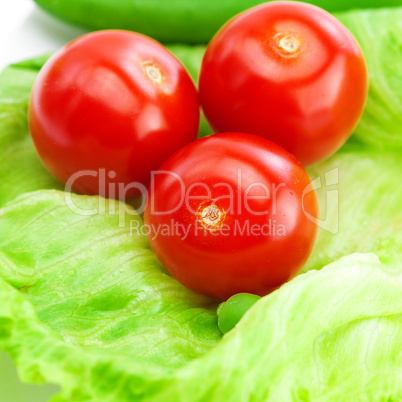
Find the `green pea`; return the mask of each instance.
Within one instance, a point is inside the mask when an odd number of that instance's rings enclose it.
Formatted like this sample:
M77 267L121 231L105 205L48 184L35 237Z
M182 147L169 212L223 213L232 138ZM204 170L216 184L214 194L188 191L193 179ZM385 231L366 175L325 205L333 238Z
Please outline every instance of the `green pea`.
M243 316L261 297L253 294L245 293L238 293L228 299L227 301L220 304L217 310L218 322L218 326L221 332L225 334L226 333L233 329Z

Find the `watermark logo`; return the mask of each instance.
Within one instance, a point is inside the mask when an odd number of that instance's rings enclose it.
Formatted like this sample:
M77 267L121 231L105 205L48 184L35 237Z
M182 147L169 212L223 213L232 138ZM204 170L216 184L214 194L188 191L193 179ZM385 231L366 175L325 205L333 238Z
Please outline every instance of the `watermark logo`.
M324 180L319 176L310 182L310 183L304 190L302 196L302 205L303 211L307 218L314 223L320 228L332 234L337 234L339 230L339 191L338 187L339 181L339 168L338 167L329 171L324 174ZM316 191L319 197L325 201L320 203L320 210L321 218L315 217L308 213L304 205L305 195L312 191Z
M150 205L147 205L147 189L142 183L134 182L129 184L109 182L117 176L114 171L107 172L104 168L98 171L90 170L80 171L71 176L66 184L65 201L68 208L73 212L79 215L86 216L110 214L118 214L120 228L130 224L130 233L145 234L149 236L166 235L173 235L186 239L192 232L197 234L206 230L210 233L224 235L254 236L258 235L281 236L286 234L286 229L279 221L275 220L281 200L281 195L288 190L286 183L282 182L269 184L261 182L245 182L241 169L237 169L237 180L235 185L224 182L215 183L208 185L204 182L193 183L186 188L184 181L177 173L169 171L157 171L152 173L151 187L155 184L155 179L165 176L174 183L176 202L168 208L158 210L155 200L151 197ZM339 233L339 169L335 168L312 180L304 189L300 200L303 213L312 222L320 228L332 234ZM85 208L83 203L76 204L72 190L75 181L86 176L98 178L100 193L104 193L107 185L109 196L124 199L127 192L134 188L140 195L135 209L125 203L98 197L98 204L96 208ZM197 218L193 227L183 227L178 223L173 222L160 228L140 226L138 219L127 219L127 217L136 216L143 213L148 206L152 215L170 215L184 207ZM250 215L260 216L269 215L269 219L262 224L256 225L246 221L241 225L236 220L232 225L228 225L225 219L227 215L241 215L243 211ZM320 200L320 217L312 216L304 202L311 191L316 191ZM219 202L225 203L225 209L219 208ZM151 193L156 189L151 188Z
M194 223L184 225L172 219L167 223L156 225L143 223L138 220L130 220L130 235L147 235L151 240L155 240L158 236L169 237L177 237L183 241L192 235L193 237L210 235L215 236L232 237L258 237L263 236L278 237L282 237L286 236L286 228L284 224L278 222L274 219L270 219L264 224L251 223L249 219L242 223L237 220L235 220L233 225L223 224L217 228L205 227L199 220L195 220Z

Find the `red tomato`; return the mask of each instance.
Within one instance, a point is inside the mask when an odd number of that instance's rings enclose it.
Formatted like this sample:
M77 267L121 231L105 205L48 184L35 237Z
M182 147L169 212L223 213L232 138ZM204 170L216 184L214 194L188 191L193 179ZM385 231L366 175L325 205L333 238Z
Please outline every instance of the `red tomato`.
M223 133L200 139L188 145L169 158L155 175L149 188L144 227L153 249L164 266L177 280L194 291L220 299L225 299L236 293L243 292L265 295L296 275L305 263L312 250L318 228L307 215L318 217L318 206L315 191L309 190L310 178L295 157L279 146L261 137L242 133Z
M29 110L29 124L34 143L45 166L56 178L65 183L71 178L70 183L75 191L87 194L99 194L117 198L127 198L139 194L139 189L149 184L151 171L157 169L167 157L186 144L196 139L199 125L199 106L195 86L182 65L170 52L157 42L145 36L127 31L110 30L87 34L71 42L55 54L42 68L33 87ZM122 189L131 183L131 188ZM116 183L120 183L120 191Z
M199 83L200 100L208 121L216 131L243 131L260 135L279 144L292 153L305 165L314 163L332 154L345 142L354 129L363 111L368 91L368 80L366 64L359 45L349 31L334 17L318 7L298 2L285 2L277 1L258 6L236 16L220 30L209 44L203 60Z

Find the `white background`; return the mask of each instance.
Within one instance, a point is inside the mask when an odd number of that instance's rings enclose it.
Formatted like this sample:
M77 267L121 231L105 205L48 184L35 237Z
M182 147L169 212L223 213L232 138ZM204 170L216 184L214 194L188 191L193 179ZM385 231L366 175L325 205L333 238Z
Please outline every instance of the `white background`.
M32 0L0 0L0 70L10 63L33 57L56 50L69 41L85 32L84 30L70 26L53 18L38 8Z

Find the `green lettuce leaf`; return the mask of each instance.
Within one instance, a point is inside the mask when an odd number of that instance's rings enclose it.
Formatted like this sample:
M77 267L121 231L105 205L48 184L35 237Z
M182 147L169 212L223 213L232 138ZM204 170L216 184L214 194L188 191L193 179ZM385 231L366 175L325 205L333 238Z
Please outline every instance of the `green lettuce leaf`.
M362 10L346 13L335 14L348 28L357 39L364 53L368 67L370 84L369 85L369 95L363 116L349 142L355 143L357 150L366 144L377 151L388 149L394 150L402 148L402 63L402 7L393 9Z
M319 271L310 271L263 298L250 309L233 331L229 332L215 348L201 357L178 369L173 369L131 356L114 349L105 350L98 347L82 347L74 345L39 320L34 307L23 294L0 279L0 347L13 357L24 380L60 384L62 392L55 397L55 401L111 400L116 401L146 400L151 401L202 401L323 400L328 401L351 400L399 400L402 396L402 354L400 348L402 333L402 278L391 275L373 254L355 254L343 258ZM62 319L69 320L64 310Z
M24 62L19 65L7 67L0 75L0 202L0 207L22 193L38 189L63 188L60 184L49 174L40 161L35 150L28 130L27 115L27 106L32 85L41 66L48 57L39 58L28 62Z
M50 190L24 194L11 203L0 212L0 277L18 289L35 306L39 319L57 331L66 342L83 347L106 349L122 352L126 355L169 366L179 366L206 352L218 342L221 336L216 324L216 303L190 292L163 271L154 253L150 250L146 237L139 229L143 221L134 213L123 215L128 206L112 201L106 203L100 197L74 196L74 211L66 203L67 193ZM105 204L105 214L101 211Z
M275 292L257 302L246 314L233 331L229 332L215 349L201 359L196 360L177 372L177 380L173 382L155 398L149 399L154 401L171 400L186 401L189 395L195 395L191 400L204 401L300 401L381 400L396 401L402 398L402 352L400 346L402 335L402 287L401 277L395 277L386 272L374 254L355 254L343 258L329 265L320 271L311 271L298 277Z
M398 264L402 272L402 189L400 185L402 169L402 160L398 152L378 152L371 150L355 152L348 152L343 150L327 160L308 169L309 174L315 184L322 186L316 191L319 199L321 220L318 224L320 228L314 250L303 270L318 269L344 255L356 252L372 252L377 254L383 263Z
M74 208L67 205L60 185L48 174L39 161L28 133L26 114L30 90L36 74L47 57L10 66L0 76L0 207L0 310L0 348L11 355L22 379L29 382L59 384L62 392L53 399L59 401L111 400L195 401L388 400L402 400L401 356L402 322L401 256L402 252L402 195L399 180L401 170L402 119L401 115L402 71L401 67L402 7L390 10L356 11L337 15L357 37L366 55L370 77L369 97L365 113L348 143L333 157L308 169L311 177L321 179L321 189L317 190L322 213L317 244L304 273L260 301L245 315L236 328L222 338L216 325L216 303L187 290L163 271L142 233L130 232L130 227L141 227L141 220L126 205L96 197L73 196ZM183 60L195 80L204 48L172 46L171 50ZM349 254L356 252L375 252L379 258L373 254Z

